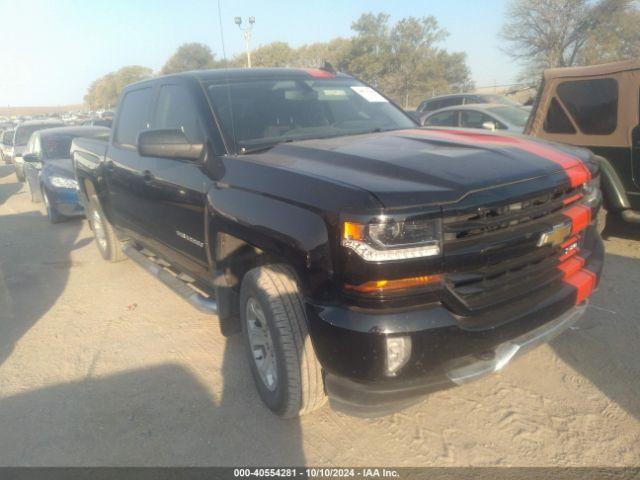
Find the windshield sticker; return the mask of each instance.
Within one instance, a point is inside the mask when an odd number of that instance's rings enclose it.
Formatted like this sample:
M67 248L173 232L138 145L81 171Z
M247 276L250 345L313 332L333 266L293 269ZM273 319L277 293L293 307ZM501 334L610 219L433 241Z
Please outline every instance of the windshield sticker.
M323 89L321 93L325 96L346 96L346 91L341 89Z
M384 97L370 87L362 86L351 86L351 89L363 98L369 102L389 102Z

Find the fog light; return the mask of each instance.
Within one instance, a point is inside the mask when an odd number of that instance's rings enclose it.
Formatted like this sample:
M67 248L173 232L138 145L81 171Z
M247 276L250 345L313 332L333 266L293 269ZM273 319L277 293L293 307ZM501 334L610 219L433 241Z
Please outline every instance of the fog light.
M397 337L386 337L386 347L387 351L386 358L386 373L389 375L396 375L399 370L408 362L411 354L411 341L410 337L404 336Z

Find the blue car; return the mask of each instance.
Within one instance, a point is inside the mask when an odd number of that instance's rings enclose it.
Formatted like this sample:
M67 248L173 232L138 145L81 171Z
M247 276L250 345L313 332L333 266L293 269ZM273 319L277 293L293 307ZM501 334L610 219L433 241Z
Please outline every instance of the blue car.
M83 209L78 196L78 187L70 156L70 148L72 140L77 137L102 138L109 137L110 129L101 127L62 127L42 130L33 133L28 143L23 157L24 161L24 174L30 193L32 202L44 202L49 220L53 223L58 223L67 219L84 215Z

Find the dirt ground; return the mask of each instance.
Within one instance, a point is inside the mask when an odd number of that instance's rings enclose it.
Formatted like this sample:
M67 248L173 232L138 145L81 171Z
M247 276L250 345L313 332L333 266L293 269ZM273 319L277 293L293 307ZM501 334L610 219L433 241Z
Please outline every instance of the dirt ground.
M555 341L517 359L502 372L472 384L432 395L404 412L376 419L353 418L327 408L296 421L281 421L262 406L253 386L240 339L221 337L215 317L201 315L132 262L106 264L100 257L84 220L50 226L40 205L31 204L25 187L17 183L11 166L0 166L0 466L143 465L480 466L628 466L640 463L640 230L617 230L607 241L606 273L585 319Z

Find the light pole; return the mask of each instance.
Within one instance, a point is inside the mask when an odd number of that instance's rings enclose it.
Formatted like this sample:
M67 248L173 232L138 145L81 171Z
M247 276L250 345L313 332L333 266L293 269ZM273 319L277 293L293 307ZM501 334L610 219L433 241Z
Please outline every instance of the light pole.
M238 16L234 20L235 23L239 28L242 32L243 39L245 40L247 59L247 67L251 69L251 58L250 49L251 33L253 26L255 22L255 17L253 16L248 17L248 26L242 27L242 18Z

